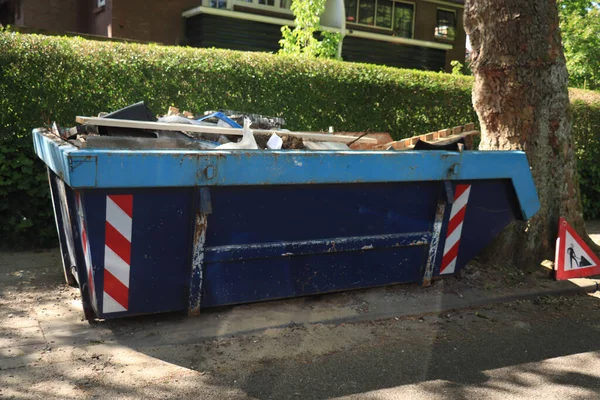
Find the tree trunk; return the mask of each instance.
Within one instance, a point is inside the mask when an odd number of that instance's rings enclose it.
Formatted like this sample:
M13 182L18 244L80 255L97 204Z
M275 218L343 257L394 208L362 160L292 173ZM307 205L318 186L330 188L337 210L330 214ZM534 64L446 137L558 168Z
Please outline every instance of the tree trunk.
M467 0L464 13L465 28L472 45L471 65L475 78L473 93L473 103L481 124L481 139L480 150L524 150L527 154L541 205L540 211L528 222L515 222L503 232L484 254L484 258L500 260L519 266L529 266L538 264L545 259L553 259L559 217L563 216L585 238L589 239L585 232L571 129L568 93L568 77L559 29L556 0Z

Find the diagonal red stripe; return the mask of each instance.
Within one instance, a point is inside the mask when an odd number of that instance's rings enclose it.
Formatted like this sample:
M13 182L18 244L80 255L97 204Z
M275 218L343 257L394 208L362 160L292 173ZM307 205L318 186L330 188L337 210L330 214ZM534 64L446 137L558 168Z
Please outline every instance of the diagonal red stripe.
M125 262L130 265L131 243L120 233L106 220L105 227L106 231L105 244L119 256Z
M124 285L115 277L109 271L105 269L104 272L104 291L109 295L123 307L127 310L128 308L128 288Z
M455 191L455 195L454 199L456 200L471 186L467 184L459 184L458 186L457 184Z
M457 257L460 240L443 256L441 265L440 272L443 271L454 258Z
M82 242L84 253L84 257L87 253L87 237L86 232L82 227ZM82 224L83 226L83 221Z
M92 266L89 266L88 269L88 283L90 292L90 296L93 297L94 295L94 284L92 272Z
M133 197L132 195L109 195L108 197L113 201L130 217L132 217L132 213Z
M449 221L448 226L447 236L451 236L449 235L459 226L461 222L463 222L466 210L466 205Z

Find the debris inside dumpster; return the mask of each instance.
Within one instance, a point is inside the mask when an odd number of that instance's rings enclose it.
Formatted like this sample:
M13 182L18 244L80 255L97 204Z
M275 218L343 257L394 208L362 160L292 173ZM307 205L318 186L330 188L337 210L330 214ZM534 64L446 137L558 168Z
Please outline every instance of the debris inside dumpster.
M220 112L224 114L237 123L242 125L244 118L249 118L252 122L250 126L251 129L270 130L281 130L285 123L285 119L278 117L267 116L258 114L241 112L237 111L227 110L220 110Z
M475 129L475 124L470 123L463 126L457 126L450 129L445 129L386 143L374 146L373 149L378 150L436 150L455 151L470 150L475 149L475 137L479 136L479 131Z
M338 135L309 132L293 132L280 128L285 121L281 118L263 116L255 114L246 114L240 115L231 111L221 112L208 112L199 118L190 112L185 111L181 114L177 107L170 107L167 113L156 121L144 102L140 102L125 108L100 117L76 117L76 122L99 130L100 135L144 137L162 140L164 136L186 138L190 141L199 140L222 144L236 143L239 136L245 136L242 127L236 120L243 116L251 120L250 128L255 137L268 136L264 142L258 144L258 149L268 149L266 142L275 133L283 139L282 149L303 149L302 140L313 141L326 141L346 143L358 140L362 143L377 144L377 140L372 138L359 138L348 135ZM284 136L296 138L286 140ZM252 130L252 125L260 127ZM165 132L178 132L169 134ZM265 127L270 129L259 129Z
M269 149L276 150L281 149L283 145L283 140L275 133L273 133L273 134L269 139L266 144Z
M238 142L233 144L233 142L220 145L215 148L218 149L231 149L235 150L250 149L257 149L259 148L257 144L253 134L250 128L251 121L249 119L245 119L243 129L243 135L242 139Z
M312 150L350 150L349 146L343 143L329 142L307 142L303 142L307 149Z
M77 116L76 121L82 124L90 125L114 127L143 130L155 133L152 137L157 137L157 131L166 131L179 132L186 135L191 138L196 137L200 137L204 138L204 135L213 134L232 136L243 136L243 130L236 128L225 128L171 123L133 121ZM353 136L338 135L308 132L295 132L279 130L254 130L253 135L271 135L274 133L312 141L329 141L346 143L357 139ZM359 140L375 144L378 140L366 137Z
M474 123L394 141L389 133L365 131L359 132L334 132L331 126L328 132L295 132L282 128L285 123L284 118L227 110L209 111L199 114L188 111L180 112L179 108L173 106L169 107L166 114L158 117L141 101L110 113L99 113L97 117L88 117L78 116L76 120L80 125L69 129L53 128L56 134L78 147L97 148L183 149L222 150L231 149L340 151L357 150L432 150L455 151L470 150L474 148L474 137L480 133L474 129ZM249 126L245 121L250 121Z
M283 141L283 148L285 149L289 149L302 150L306 149L303 139L301 138L289 135L285 135L287 136L282 137Z

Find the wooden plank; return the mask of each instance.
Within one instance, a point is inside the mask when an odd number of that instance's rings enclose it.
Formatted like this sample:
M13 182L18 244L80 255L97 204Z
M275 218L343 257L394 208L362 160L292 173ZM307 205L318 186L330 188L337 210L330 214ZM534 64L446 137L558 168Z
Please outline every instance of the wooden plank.
M473 131L475 128L475 124L473 123L469 123L465 125L464 130L467 131Z
M387 150L391 149L400 150L404 150L407 146L405 141L404 140L400 140L400 141L389 142L384 144L377 145L372 148L374 150Z
M449 136L451 134L451 130L449 129L445 129L438 131L439 137L439 138L443 138Z
M430 143L437 144L443 144L459 138L464 138L468 139L469 137L474 136L480 133L479 131L469 131L458 134L447 136L447 137L439 139ZM408 146L404 149L408 150L411 149L415 146L414 145Z
M349 150L351 149L344 143L334 142L317 142L305 141L304 144L308 150Z
M240 128L231 128L204 126L188 124L166 123L146 121L138 121L118 119L101 118L77 116L75 121L82 124L101 126L140 129L190 132L242 136L244 131ZM253 134L260 134L269 135L276 133L281 136L285 135L298 137L309 140L348 143L354 141L370 143L377 143L377 139L363 137L359 139L353 136L335 135L304 132L291 132L275 130L252 130Z
M377 148L381 145L394 141L389 133L370 133L364 136L365 137L372 138L377 140L377 143L373 144L371 143L357 142L349 145L350 149L355 150L373 150ZM364 132L346 132L342 131L340 132L333 132L332 135L339 135L354 136L358 137L364 134Z
M383 145L379 145L374 147L374 149L379 149L386 150L391 148L397 150L409 150L413 148L419 139L423 140L422 136L428 136L432 134L428 134L415 137L404 139L397 141L387 143ZM468 131L455 135L451 135L437 138L433 140L425 140L429 143L438 144L443 144L452 140L463 137L468 141L471 136L474 136L480 133L479 131ZM434 137L438 135L436 134Z
M452 130L451 134L454 135L460 134L463 130L463 127L461 126L456 126L458 127L453 127Z
M407 143L404 140L393 142L387 145L391 145L392 148L396 150L403 150L407 147Z

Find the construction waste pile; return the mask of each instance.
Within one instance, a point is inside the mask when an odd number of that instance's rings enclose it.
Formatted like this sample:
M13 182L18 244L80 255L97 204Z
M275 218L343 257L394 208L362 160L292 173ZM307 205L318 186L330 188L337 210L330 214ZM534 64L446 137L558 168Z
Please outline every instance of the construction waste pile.
M479 132L474 130L474 124L442 130L397 141L393 141L389 133L355 132L334 132L333 127L329 127L328 132L294 132L283 128L286 121L282 118L224 110L215 112L208 111L199 116L187 111L181 112L175 107L170 107L165 115L157 117L142 101L111 113L101 113L96 117L77 117L75 121L82 125L64 130L55 123L52 128L53 132L79 148L132 149L182 149L205 150L336 150L340 151L357 150L442 150L459 151L472 149L472 140Z

